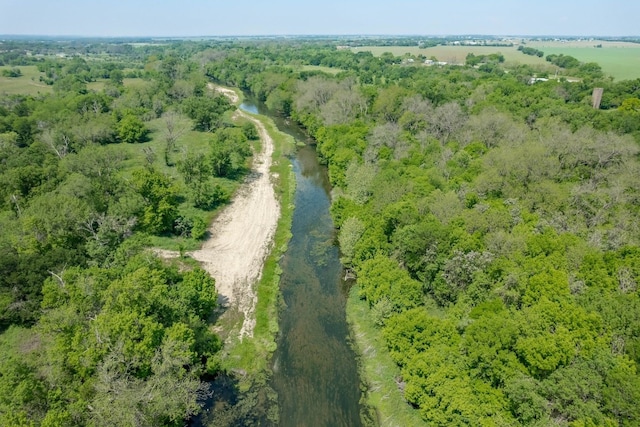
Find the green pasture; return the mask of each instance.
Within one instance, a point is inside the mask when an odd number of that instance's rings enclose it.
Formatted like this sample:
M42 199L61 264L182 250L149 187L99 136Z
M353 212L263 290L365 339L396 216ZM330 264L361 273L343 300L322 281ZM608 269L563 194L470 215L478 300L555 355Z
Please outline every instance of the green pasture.
M604 72L617 80L632 79L640 78L640 44L620 42L606 42L595 40L588 41L552 42L527 42L526 46L535 48L543 51L545 57L550 54L563 54L572 56L583 62L596 62L601 66ZM366 46L352 49L354 52L361 51L371 51L376 57L387 51L397 56L408 54L415 56L422 55L428 58L434 57L450 64L464 64L467 54L484 55L495 53L501 53L505 58L505 63L516 63L544 67L550 69L554 68L543 58L524 54L517 50L517 46L509 47L501 46L497 47L489 46L438 46L422 49L417 47L391 46ZM597 44L603 46L598 48Z
M13 95L17 94L34 95L42 93L48 93L52 92L52 88L44 83L39 81L39 77L44 74L39 72L36 66L0 66L0 94L6 94ZM6 70L16 68L20 69L22 76L18 77L5 77L1 75L2 70Z
M87 83L87 89L90 91L98 92L102 92L103 91L107 81L106 79L101 79L99 80L95 80L97 81Z
M44 76L44 73L39 72L36 66L31 65L29 66L0 66L0 95L3 94L13 95L17 94L30 95L47 94L53 91L52 86L47 85L39 80L40 76ZM122 83L127 87L142 87L148 84L146 80L139 78L125 78ZM100 79L86 84L89 91L101 92L109 79ZM8 70L13 68L19 68L22 74L20 77L5 77L1 75L2 70Z
M334 75L339 73L344 70L337 68L333 68L325 66L307 65L303 65L302 68L303 71L318 71Z
M568 47L573 48L577 47L584 48L592 48L599 45L605 48L619 47L626 48L634 47L639 45L633 43L622 41L606 41L594 39L576 39L574 40L546 40L542 41L536 40L530 40L526 41L527 46L533 47L539 49L561 47Z
M141 88L149 84L148 81L141 78L123 78L123 85L126 87ZM110 81L107 79L97 79L96 81L87 83L87 89L90 91L99 92L103 91L106 85Z
M597 63L601 66L604 73L611 76L617 80L635 79L640 78L640 45L628 43L631 45L626 47L616 46L607 46L603 44L603 48L597 48L593 46L586 47L564 46L543 47L539 48L544 51L545 55L554 54L562 54L572 56L582 62L593 62Z

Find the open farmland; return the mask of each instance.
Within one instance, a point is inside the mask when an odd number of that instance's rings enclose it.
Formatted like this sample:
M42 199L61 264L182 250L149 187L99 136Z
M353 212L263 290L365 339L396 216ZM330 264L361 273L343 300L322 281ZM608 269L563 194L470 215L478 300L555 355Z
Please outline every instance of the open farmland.
M583 62L594 62L599 63L605 73L619 80L640 78L640 45L626 42L609 42L594 40L574 41L529 41L526 45L543 51L545 56L552 54L563 54L572 56ZM518 63L537 66L551 67L545 59L534 56L526 55L517 50L517 45L512 47L504 46L439 46L422 49L417 47L393 46L368 46L352 49L356 51L371 51L374 55L378 56L385 52L390 52L397 56L408 54L416 56L423 55L428 58L433 57L451 64L464 64L467 54L484 55L495 53L500 53L504 56L507 63ZM601 49L595 46L602 45Z
M623 42L607 42L592 40L588 41L550 42L531 42L526 45L544 51L545 55L552 54L560 54L569 55L574 57L582 62L595 62L599 64L605 73L612 76L617 80L632 79L640 78L640 45L638 44ZM597 48L596 45L601 45L601 48Z
M24 94L35 95L39 93L50 93L53 89L49 86L39 81L39 77L44 74L39 72L36 66L0 66L0 94ZM22 74L20 77L5 77L1 75L2 70L8 70L13 68L19 68Z

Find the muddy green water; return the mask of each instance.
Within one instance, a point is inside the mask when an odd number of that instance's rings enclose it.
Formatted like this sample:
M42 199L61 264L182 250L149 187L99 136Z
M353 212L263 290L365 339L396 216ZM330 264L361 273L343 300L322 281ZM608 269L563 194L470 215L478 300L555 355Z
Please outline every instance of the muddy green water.
M360 413L360 382L355 354L350 346L350 339L345 310L347 286L342 279L343 270L339 260L339 251L335 244L335 229L329 213L330 201L330 188L325 167L320 165L313 145L299 128L271 114L279 129L308 144L298 149L292 162L297 184L292 226L292 237L288 249L280 263L283 270L280 287L284 304L280 312L278 346L273 358L273 375L270 384L278 394L279 425L284 427L361 426ZM269 114L254 103L245 103L240 107L249 112Z

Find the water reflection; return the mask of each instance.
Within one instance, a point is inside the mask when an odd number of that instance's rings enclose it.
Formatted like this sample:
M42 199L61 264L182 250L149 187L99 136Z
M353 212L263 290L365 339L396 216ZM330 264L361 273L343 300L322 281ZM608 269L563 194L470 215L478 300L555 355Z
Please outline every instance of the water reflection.
M258 114L259 112L257 105L250 103L246 103L244 102L240 104L239 108L247 112L254 114Z

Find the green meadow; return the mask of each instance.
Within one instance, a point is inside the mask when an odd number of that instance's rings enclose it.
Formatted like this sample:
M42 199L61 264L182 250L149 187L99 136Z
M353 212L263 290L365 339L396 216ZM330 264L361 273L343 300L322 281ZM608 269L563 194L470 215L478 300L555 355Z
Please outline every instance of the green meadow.
M39 81L39 77L44 74L39 72L36 66L0 66L0 94L8 94L13 95L17 94L36 95L40 93L48 93L52 92L52 88L44 83ZM8 77L2 76L2 70L9 70L14 68L19 68L22 74L20 77Z
M595 62L599 64L604 72L617 80L633 79L640 78L640 44L617 42L606 42L595 40L588 41L560 42L527 42L526 46L533 47L544 52L545 57L550 54L561 54L573 56L582 62ZM505 63L516 63L546 67L552 67L545 59L534 56L526 55L517 50L517 46L510 47L504 46L439 46L422 49L417 47L389 46L366 46L352 49L356 51L369 51L378 56L385 52L389 52L397 56L408 54L415 56L423 55L429 58L433 57L450 64L464 64L467 54L484 55L495 53L501 53L505 58ZM595 47L599 44L603 47Z
M594 46L548 46L538 48L544 51L545 56L549 54L562 54L572 56L582 62L596 62L601 66L604 73L610 75L616 80L624 80L640 78L640 45L628 43L629 46L608 46L604 44L602 48L597 48Z
M307 65L303 65L302 68L303 71L318 71L334 75L344 70L338 68L334 68L325 66Z

